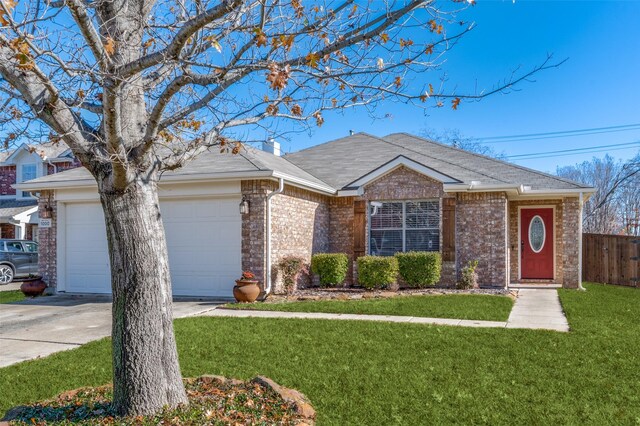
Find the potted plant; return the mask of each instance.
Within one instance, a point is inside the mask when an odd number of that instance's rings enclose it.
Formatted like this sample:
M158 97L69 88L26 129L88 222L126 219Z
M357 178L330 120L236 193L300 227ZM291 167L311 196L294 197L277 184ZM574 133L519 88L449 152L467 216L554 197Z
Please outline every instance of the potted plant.
M236 285L233 289L233 293L235 298L238 302L254 302L260 294L260 288L258 285L258 280L255 279L255 274L249 271L244 271L240 279L236 280Z
M26 296L33 297L40 296L44 291L47 287L47 285L40 277L30 274L28 280L22 283L20 287L21 292Z

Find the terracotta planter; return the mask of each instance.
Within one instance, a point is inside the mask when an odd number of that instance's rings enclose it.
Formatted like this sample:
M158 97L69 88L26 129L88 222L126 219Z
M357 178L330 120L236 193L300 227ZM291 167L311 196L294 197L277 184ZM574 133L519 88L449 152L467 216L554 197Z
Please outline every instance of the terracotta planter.
M24 282L20 287L20 289L26 297L27 296L32 297L39 296L43 293L47 286L45 282L39 279L37 280Z
M252 302L256 301L260 293L260 288L257 280L236 280L236 285L233 289L233 293L235 298L238 302Z

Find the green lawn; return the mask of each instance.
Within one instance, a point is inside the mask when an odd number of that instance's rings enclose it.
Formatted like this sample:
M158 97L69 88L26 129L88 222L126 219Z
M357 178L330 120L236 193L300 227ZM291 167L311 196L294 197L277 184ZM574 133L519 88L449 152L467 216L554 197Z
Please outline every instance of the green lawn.
M512 299L506 296L482 295L426 295L422 296L405 296L389 298L349 300L298 301L294 302L243 304L230 304L226 306L233 309L261 310L295 312L313 312L408 316L503 321L507 320L513 304Z
M12 290L10 291L4 291L0 292L0 304L20 301L25 299L25 297L23 293L19 290Z
M429 326L410 324L346 321L238 318L189 318L175 321L183 375L217 374L246 379L259 374L268 376L286 386L299 389L309 397L317 409L319 424L345 425L434 424L640 424L640 418L640 290L590 284L587 292L563 290L560 294L572 328L570 333L543 331ZM61 391L87 385L99 385L109 381L111 366L109 340L103 340L42 359L0 369L0 413L14 405L53 396Z

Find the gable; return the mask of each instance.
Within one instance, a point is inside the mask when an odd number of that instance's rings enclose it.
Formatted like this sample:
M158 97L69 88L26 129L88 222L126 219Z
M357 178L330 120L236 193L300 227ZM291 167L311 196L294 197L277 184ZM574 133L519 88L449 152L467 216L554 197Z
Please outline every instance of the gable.
M437 182L450 184L451 183L456 184L461 183L461 181L432 168L399 154L399 156L372 170L346 186L345 189L354 189L362 187L375 180L401 167L408 169Z
M366 184L363 189L362 199L371 200L383 200L420 199L441 198L445 196L444 187L443 183L425 175L415 171L405 166L401 165L390 172Z

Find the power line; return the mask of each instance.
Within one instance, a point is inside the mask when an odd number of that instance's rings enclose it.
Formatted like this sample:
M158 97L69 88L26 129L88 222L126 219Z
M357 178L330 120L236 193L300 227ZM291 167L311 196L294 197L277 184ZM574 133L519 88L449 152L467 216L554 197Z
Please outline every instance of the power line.
M624 125L602 127L550 132L515 135L474 138L484 144L506 143L519 141L523 141L545 139L569 137L584 136L594 134L610 133L636 130L640 130L640 123Z
M603 149L583 152L575 153L554 154L548 155L544 155L521 158L512 159L511 161L521 161L530 160L559 157L568 156L579 154L586 154L616 151L633 149L635 147L621 147L619 148L607 149Z
M575 153L583 151L588 151L596 149L616 147L636 145L640 145L640 140L626 143L613 144L596 146L579 148L570 149L553 151L548 151L533 153L522 154L506 156L506 158L511 159L517 159L515 158L543 155L561 153Z

